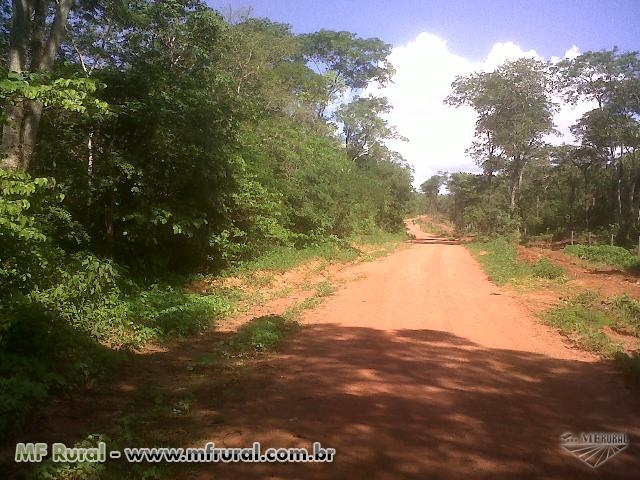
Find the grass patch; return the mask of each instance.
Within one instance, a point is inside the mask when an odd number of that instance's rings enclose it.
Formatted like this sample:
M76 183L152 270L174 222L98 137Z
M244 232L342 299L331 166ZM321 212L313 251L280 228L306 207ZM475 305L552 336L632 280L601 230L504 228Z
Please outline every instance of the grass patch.
M576 346L600 355L605 358L614 360L616 366L636 382L640 377L640 355L636 352L630 354L624 351L623 346L614 342L603 330L605 326L621 334L640 336L640 302L625 296L613 297L605 300L593 292L586 290L572 298L563 299L562 304L545 313L543 317L546 322L555 327L567 336Z
M617 352L614 356L614 360L617 367L626 375L630 377L637 382L640 377L640 354L629 355L625 353L621 352Z
M316 296L321 297L327 296L335 292L337 289L330 281L326 280L317 284L315 287L316 292Z
M376 231L376 232L360 235L353 236L348 239L350 243L358 245L380 245L391 244L396 245L408 239L406 232L394 232Z
M383 231L377 231L366 234L352 236L347 239L332 237L323 242L299 248L288 246L276 247L257 258L239 263L221 272L218 276L225 277L251 275L255 272L283 272L314 260L320 260L319 271L331 263L359 260L368 261L389 253L408 238L405 232L390 233ZM255 283L259 286L268 286L273 279L273 275L263 274L261 278L257 278ZM369 250L365 247L375 247Z
M147 288L130 287L126 293L114 287L101 290L100 295L95 296L83 291L72 291L68 286L57 286L31 295L13 305L11 323L1 338L3 346L0 353L0 435L5 436L20 430L29 412L50 398L89 383L115 370L130 353L150 342L198 333L210 327L216 320L230 312L237 299L235 292L225 291L215 295L189 294L172 285L153 285Z
M571 256L576 257L591 263L597 266L609 266L629 270L640 271L640 258L630 251L624 248L618 246L602 245L593 246L581 245L569 245L564 248L564 252Z
M602 310L598 295L590 291L585 291L570 299L564 299L562 304L552 309L545 314L545 320L551 325L557 328L566 335L578 346L584 349L601 355L611 359L620 350L620 346L614 344L608 336L602 332L602 328L613 324L614 320Z
M517 250L516 245L502 238L499 238L494 240L486 242L474 242L466 245L467 247L482 265L490 280L499 285L503 285L513 280L527 275L527 270L526 265L517 260Z
M632 298L626 295L616 296L609 299L608 304L609 308L612 309L616 319L613 329L622 334L640 337L640 301Z
M282 316L274 315L267 315L255 319L241 327L233 337L230 343L231 352L240 355L244 355L262 351L274 350L282 343L283 339L298 327L297 323Z
M530 267L531 274L535 277L544 279L555 280L563 279L566 277L565 272L561 267L557 265L545 258L542 258L532 265Z
M482 242L475 242L465 245L482 265L490 280L500 285L512 282L521 282L532 278L562 281L566 278L564 270L547 259L543 258L531 265L518 260L516 244L503 238Z
M223 272L223 276L232 276L244 274L259 270L282 272L315 259L323 259L330 262L345 262L357 259L359 253L357 249L352 246L347 242L341 241L331 241L299 249L292 247L278 247L253 260L245 262Z
M172 447L185 445L192 439L193 429L173 429L166 427L173 425L192 425L195 430L201 422L197 409L195 393L201 384L193 381L185 383L185 388L178 392L161 389L155 385L147 385L135 392L126 403L125 415L118 417L107 433L90 435L74 445L79 446L95 446L98 441L104 441L109 449L122 449L129 446ZM237 384L246 372L245 360L256 358L278 348L287 336L298 328L298 323L282 316L270 315L257 318L246 324L227 341L221 341L214 345L212 352L193 361L186 370L192 379L205 378L209 389L215 384L216 397L211 400L217 402L231 401L243 393ZM37 480L64 480L73 479L84 480L129 478L140 479L184 478L186 472L184 464L130 464L123 461L108 460L105 464L73 463L55 463L47 461L33 467L28 477Z

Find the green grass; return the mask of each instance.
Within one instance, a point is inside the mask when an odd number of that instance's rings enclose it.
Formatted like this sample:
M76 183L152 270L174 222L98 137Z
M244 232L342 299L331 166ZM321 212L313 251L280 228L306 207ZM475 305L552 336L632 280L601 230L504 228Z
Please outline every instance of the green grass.
M318 297L322 297L327 296L335 292L338 289L329 281L327 280L319 283L315 286L316 294Z
M557 328L572 339L576 345L584 349L601 355L610 358L614 356L616 352L620 351L620 347L614 344L608 336L602 332L602 328L613 324L614 320L600 308L598 295L590 291L585 291L572 298L563 300L562 304L543 314L546 322Z
M285 311L283 315L286 318L291 321L297 321L297 320L302 312L308 309L314 308L321 303L322 299L318 296L314 296L296 304Z
M535 278L561 281L566 277L563 269L546 259L542 259L532 265L519 261L517 257L517 245L501 237L490 241L469 243L467 247L482 265L490 280L500 285L512 282Z
M253 260L245 262L223 272L223 276L232 276L240 274L244 274L255 271L273 271L280 272L285 271L315 259L325 260L331 262L339 261L344 262L355 260L359 254L358 250L346 242L327 242L299 249L292 247L278 247Z
M525 265L517 260L517 252L516 245L501 238L486 242L476 242L468 244L467 247L482 265L490 280L500 285L508 283L509 281L526 275L526 270Z
M608 327L617 332L628 335L640 336L640 302L625 296L613 297L605 300L593 292L586 290L571 298L564 299L560 305L543 314L544 320L565 334L579 347L597 354L605 358L614 360L616 365L624 372L635 380L640 379L640 356L637 352L630 355L624 351L622 346L616 343L603 331L604 327Z
M569 245L564 248L564 252L569 255L576 257L589 262L597 266L610 266L623 269L632 270L640 270L640 258L630 251L622 247L605 245L590 246L584 245Z
M612 310L616 318L616 321L613 328L620 333L640 337L640 301L632 298L625 294L626 295L617 296L610 298L607 303L609 308Z
M282 316L272 315L267 315L255 319L241 327L233 337L230 344L231 350L234 354L244 355L253 353L257 351L266 351L273 350L281 344L284 338L298 327L297 323Z
M534 264L530 266L530 270L532 275L537 278L552 280L559 280L565 278L565 273L563 269L559 266L553 263L546 258L542 258Z
M58 291L43 291L15 307L15 320L3 337L5 347L0 352L0 436L19 430L30 411L50 398L91 382L115 369L127 355L149 343L202 332L231 311L238 297L235 292L221 291L214 295L189 294L176 287L168 285L155 285L123 296L110 292L100 300L71 297Z
M190 439L181 430L165 432L166 425L175 425L175 419L179 417L181 422L200 422L196 412L194 389L198 388L198 382L187 382L180 392L164 391L154 385L145 386L136 391L127 402L126 413L118 417L111 429L106 433L90 435L74 445L79 446L95 446L98 441L104 441L109 449L122 449L129 446L179 446ZM213 345L211 353L195 359L187 369L192 378L206 377L206 368L214 367L216 372L226 372L226 377L207 380L208 384L217 382L217 398L210 399L217 402L227 396L236 397L235 384L247 372L242 360L257 358L278 348L287 336L299 328L297 322L284 316L269 315L256 318L244 325L227 341L221 341ZM120 461L109 460L106 464L73 463L55 463L47 461L33 467L29 478L36 480L87 480L128 478L141 479L183 478L185 474L185 465L149 464L130 464ZM157 432L163 432L160 439Z
M345 240L336 238L332 238L324 242L299 248L288 246L277 247L252 260L242 262L221 272L219 276L224 277L250 275L255 272L283 272L314 260L320 260L321 264L318 268L318 272L329 264L337 262L364 261L374 260L389 253L408 238L405 232L392 233L381 231L366 234L352 236ZM255 277L255 283L259 286L268 286L273 277L267 276ZM363 250L363 247L375 247L372 249Z

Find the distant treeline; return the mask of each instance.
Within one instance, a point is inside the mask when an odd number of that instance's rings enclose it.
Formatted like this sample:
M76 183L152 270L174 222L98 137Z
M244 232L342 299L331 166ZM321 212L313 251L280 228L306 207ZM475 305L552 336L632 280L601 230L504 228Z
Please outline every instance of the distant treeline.
M446 184L449 194L437 200L441 210L447 211L459 229L489 234L505 234L526 229L530 233L550 232L560 235L576 230L591 230L614 235L620 244L632 243L640 232L640 81L640 58L637 52L624 53L614 50L591 52L553 64L527 59L508 62L492 73L481 72L456 79L446 103L455 106L470 105L478 114L474 141L467 151L483 170L482 174L455 173L436 175L422 185L433 206L439 186ZM559 98L571 103L590 101L594 107L583 115L571 129L579 145L553 146L544 141L546 135L554 133L553 117Z

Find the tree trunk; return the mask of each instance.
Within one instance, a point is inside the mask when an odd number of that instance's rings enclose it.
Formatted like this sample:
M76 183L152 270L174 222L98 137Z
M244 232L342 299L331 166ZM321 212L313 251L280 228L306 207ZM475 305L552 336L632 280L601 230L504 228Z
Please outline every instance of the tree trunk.
M27 72L42 73L50 70L53 65L57 51L64 36L69 13L74 0L57 0L55 16L50 28L48 38L44 38L48 2L44 0L13 0L11 36L9 51L9 71L18 73ZM2 139L2 149L5 157L0 160L0 167L10 170L19 170L24 171L28 169L31 156L35 148L43 107L40 102L18 100L14 104L6 105L6 110L8 123L3 126Z
M588 172L588 167L582 169L584 180L584 213L585 227L588 231L590 227L590 199L591 201L590 192L590 188Z
M20 101L15 104L8 104L5 108L8 120L8 123L3 126L2 137L2 144L4 157L0 158L0 167L12 171L27 170L24 168L21 151L21 140L20 142L23 121L24 117L24 102Z
M512 182L510 196L510 211L512 215L515 213L519 205L520 190L523 178L524 168L523 162L520 158L516 158L513 163L514 163L513 179Z
M617 174L616 183L616 193L615 191L616 199L616 214L619 224L623 224L622 205L622 173L623 175L621 161L619 161L618 167L616 170Z

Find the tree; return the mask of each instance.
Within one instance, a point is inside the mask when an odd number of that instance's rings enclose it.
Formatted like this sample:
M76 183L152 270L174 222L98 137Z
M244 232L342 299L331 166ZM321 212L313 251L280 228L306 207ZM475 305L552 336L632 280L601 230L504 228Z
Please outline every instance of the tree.
M640 86L640 58L637 52L621 53L616 48L597 52L587 52L573 59L564 60L558 64L555 70L558 82L566 99L574 104L579 100L595 101L597 107L585 113L572 130L581 143L581 148L578 152L589 152L589 157L599 157L602 164L611 168L614 173L613 190L615 217L620 227L619 234L621 240L626 240L633 225L638 223L635 206L637 186L640 181L640 165L638 165L637 150L640 145L640 104L638 90Z
M327 106L341 93L347 89L356 90L362 89L373 82L384 85L391 81L395 70L388 59L392 46L376 38L363 39L352 33L343 31L338 32L323 29L315 33L303 35L305 59L314 66L317 72L325 74L326 83L324 97L318 106L318 115L322 117Z
M58 0L54 1L40 0L13 0L11 32L8 53L8 71L20 74L26 73L41 74L48 72L52 67L59 47L65 34L65 29L70 11L73 5L73 0ZM0 166L9 170L27 170L31 156L34 150L43 108L43 102L37 99L22 98L10 103L6 106L6 123L3 127L2 144L5 156L0 162Z
M343 135L348 158L355 163L363 163L365 159L377 150L384 149L384 141L392 139L403 139L397 132L382 116L392 110L386 98L369 96L359 98L341 107L336 113L335 117L342 126Z
M426 198L427 204L427 210L432 213L438 209L438 196L441 187L446 184L447 178L447 174L440 172L437 174L432 176L421 184L419 188Z
M444 102L450 105L457 106L468 105L475 109L478 115L475 132L476 144L487 153L485 160L491 162L491 172L496 167L492 161L496 156L504 158L504 163L501 167L509 178L509 207L512 215L516 214L525 165L533 157L543 144L542 137L553 130L552 115L553 107L550 97L550 83L544 63L531 59L520 59L512 62L507 62L493 72L479 72L466 77L457 77L452 86L453 91Z

